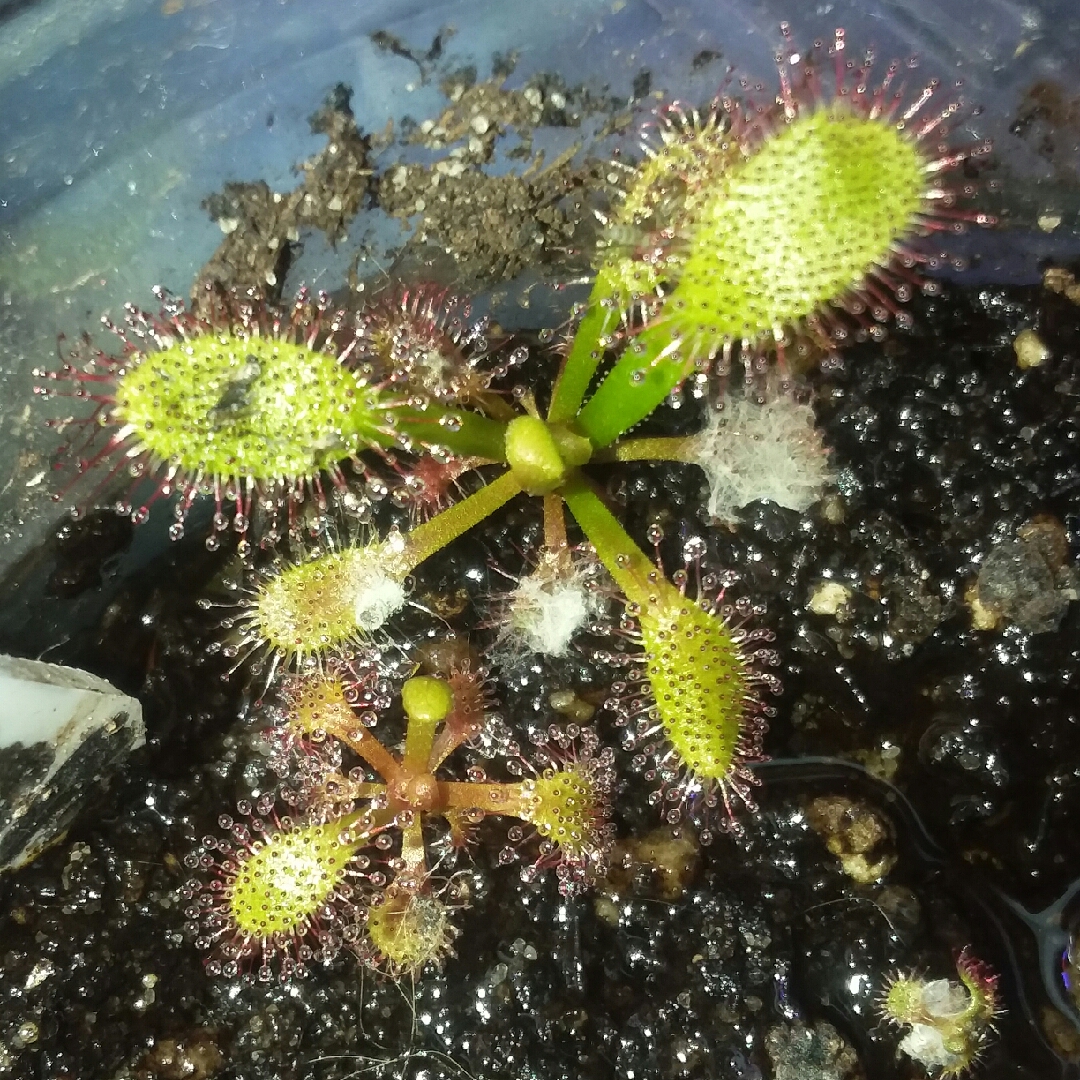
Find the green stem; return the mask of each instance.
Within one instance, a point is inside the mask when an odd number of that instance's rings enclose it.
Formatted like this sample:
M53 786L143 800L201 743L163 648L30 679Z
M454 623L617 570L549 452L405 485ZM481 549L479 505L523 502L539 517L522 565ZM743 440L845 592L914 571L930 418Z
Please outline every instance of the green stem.
M591 459L595 462L668 461L689 462L693 460L695 437L669 437L641 438L621 440L596 453Z
M522 490L519 482L511 471L507 471L478 491L410 531L403 539L403 548L396 553L395 574L403 577L422 562L493 513Z
M605 447L652 412L686 377L692 369L692 362L682 358L662 317L637 335L577 417L578 427L597 448Z
M417 676L407 680L402 689L402 704L407 718L406 741L402 764L404 772L414 774L430 771L428 763L439 726L445 721L453 703L453 698L447 683L443 680L425 676Z
M617 305L613 303L614 289L605 271L601 268L591 292L586 312L577 328L569 352L557 378L547 418L550 423L571 421L578 411L605 350L608 337L618 322L620 313Z
M638 547L611 513L589 483L578 473L568 480L561 493L573 516L596 551L598 556L629 600L643 607L655 605L659 593L673 589L647 555Z
M467 409L446 408L432 404L422 410L404 405L393 412L394 432L426 446L440 446L458 456L482 458L494 462L505 462L505 435L507 424Z

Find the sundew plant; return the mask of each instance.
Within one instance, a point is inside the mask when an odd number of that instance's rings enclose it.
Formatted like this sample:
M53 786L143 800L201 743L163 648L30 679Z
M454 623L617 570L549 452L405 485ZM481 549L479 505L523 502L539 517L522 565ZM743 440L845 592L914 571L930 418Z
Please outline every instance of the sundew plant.
M830 482L829 457L796 376L810 364L834 365L847 342L881 339L889 322L908 325L907 300L938 285L925 275L942 261L939 237L991 219L969 205L975 190L960 168L990 148L960 140L961 105L902 65L853 56L842 31L804 54L784 30L773 99L741 98L724 91L703 110L670 103L650 120L637 160L614 162L620 192L604 210L589 298L542 360L548 381L507 394L507 379L531 350L470 323L467 302L431 286L397 286L358 311L303 292L284 309L252 293L212 293L194 309L167 296L160 314L127 310L116 355L85 343L59 372L43 373L43 393L69 392L95 403L86 440L73 448L81 472L99 468L102 491L121 473L149 498L120 497L117 509L142 522L154 500L170 500L178 538L197 499L212 499L211 550L237 536L247 578L223 616L220 647L258 695L279 787L222 810L221 829L186 859L193 875L184 892L188 926L211 972L265 981L305 976L344 952L395 978L445 962L459 936L454 913L469 901L456 875L495 819L506 819L497 862L517 864L527 879L549 872L567 897L602 879L619 827L617 749L639 775L660 820L709 844L755 812L754 790L783 666L762 607L734 586L737 568L704 565L704 543L686 543L684 564L670 571L660 561L661 527L635 538L599 480L629 462L665 461L703 472L713 517L730 520L754 498L806 511ZM459 626L413 594L413 573L479 524L529 499L542 526L539 544L517 537L527 573L494 567L506 585L481 626ZM500 706L500 682L519 665L562 658L577 650L610 671L602 708L530 728ZM678 393L705 400L708 417L696 433L674 436L634 430ZM409 524L379 533L372 503L391 489ZM915 1011L892 1009L898 1023L916 1024Z

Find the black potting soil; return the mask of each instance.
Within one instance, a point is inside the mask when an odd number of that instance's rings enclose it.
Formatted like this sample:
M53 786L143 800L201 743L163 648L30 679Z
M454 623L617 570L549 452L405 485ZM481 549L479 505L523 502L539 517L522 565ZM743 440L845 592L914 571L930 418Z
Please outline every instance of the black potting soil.
M978 1070L988 1080L1079 1075L1080 1037L1064 956L1075 920L1080 786L1080 606L1071 604L1067 569L1080 542L1080 311L1066 298L1041 289L951 289L917 305L916 330L849 350L842 371L813 377L815 411L833 450L838 489L806 515L755 503L735 529L709 528L700 517L702 474L687 465L621 465L596 469L638 543L659 522L665 563L677 567L687 539L704 538L707 564L737 571L736 591L768 605L761 621L776 631L784 689L767 740L758 813L741 813L746 836L704 846L660 831L647 784L619 757L616 870L590 894L564 901L546 876L526 885L515 867L497 865L504 827L489 819L463 873L457 956L414 980L388 981L343 955L302 982L268 986L206 975L182 915L183 858L237 799L268 783L252 680L212 649L221 612L197 605L238 570L229 552L206 553L199 536L166 546L102 513L69 525L5 586L0 648L91 669L142 700L149 740L108 788L94 793L66 837L28 868L0 879L0 1075L48 1078L312 1077L651 1078L900 1078L920 1075L877 1008L887 978L902 970L949 978L955 953L966 946L1001 975L1002 1014ZM499 583L490 562L519 573L522 549L540 528L536 505L521 500L421 568L417 591L456 598L450 622L469 626ZM520 731L552 720L551 693L569 689L598 701L612 675L582 652L581 659L505 672L497 687L506 723ZM1035 632L993 612L974 630L986 568L1004 545L993 588L1043 602L1055 625ZM1052 355L1042 366L1020 370L1011 342L1022 328L1035 328ZM815 614L812 599L824 579L847 587L841 610ZM694 425L690 403L651 420L658 429ZM395 632L423 634L419 615ZM552 361L534 344L537 369ZM602 709L601 733L616 738Z

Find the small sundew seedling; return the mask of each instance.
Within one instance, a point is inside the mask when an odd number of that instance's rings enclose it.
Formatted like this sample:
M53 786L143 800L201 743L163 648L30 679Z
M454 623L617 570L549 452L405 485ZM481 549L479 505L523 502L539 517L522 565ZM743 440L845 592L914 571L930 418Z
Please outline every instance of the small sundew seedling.
M959 982L942 979L929 980L913 975L898 975L891 979L881 996L880 1007L883 1017L908 1031L899 1044L900 1051L919 1063L934 1077L957 1077L971 1069L992 1036L994 1019L1002 1013L997 985L997 975L965 950L957 957L956 968Z
M261 313L208 330L178 307L156 326L145 317L131 337L123 403L103 398L104 415L119 424L109 448L164 468L163 494L183 478L179 518L205 484L238 487L241 526L266 488L290 499L368 448L380 452L381 466L361 465L371 497L418 508L413 528L275 565L231 624L240 634L224 648L246 660L301 672L280 696L283 729L270 765L290 782L288 800L316 819L302 829L331 829L361 806L397 889L370 905L368 950L393 972L413 971L444 954L451 934L431 874L444 872L492 815L516 819L500 859L525 857L525 878L554 865L563 894L575 893L602 873L611 841L612 750L573 725L539 737L533 760L492 716L486 669L470 665L424 668L400 686L405 739L376 736L373 717L398 681L384 670L374 677L389 689L358 692L345 681L353 658L387 641L418 566L522 494L543 500L543 547L522 554L535 567L506 600L491 656L563 656L597 613L567 537L567 509L626 605L615 648L602 654L623 671L608 700L667 823L693 823L706 843L720 830L738 831L736 803L750 809L771 694L779 691L770 631L749 625L762 610L747 599L728 600L735 577L701 574L707 541L684 536L685 569L668 578L660 565L661 526L648 527L656 559L639 549L586 475L594 465L661 460L696 464L709 477L713 515L729 516L749 498L766 498L803 510L821 489L828 465L807 409L788 397L768 402L750 419L736 402L697 435L623 437L692 376L697 397L738 359L760 389L773 356L782 390L791 382L785 364L792 345L810 357L904 317L902 305L941 257L919 245L922 235L988 218L955 207L972 186L946 187L939 178L988 148L950 145L961 105L940 105L937 84L910 94L896 63L876 82L870 58L850 63L842 31L833 40L834 89L823 88L816 51L807 60L786 39L776 100L760 105L720 98L705 115L666 111L658 143L628 175L611 217L593 293L541 416L548 386L520 387L506 400L490 388L523 351L487 367L485 334L438 291L394 289L348 325L334 319L325 334L299 316L284 330ZM307 932L301 907L335 896L347 864L328 832L262 843L254 877L234 889L238 860L220 863L239 906L231 914L211 899L221 933L241 946ZM156 387L135 389L139 372L166 381L149 356L202 363L205 380L175 405L198 436L149 445L134 420L148 418L157 439ZM983 1018L990 984L972 967L960 971L965 1017ZM200 447L248 423L252 437L225 457L207 456ZM942 1042L939 1069L971 1057L972 1039L955 1051L934 1024L921 1024ZM514 781L490 779L468 754L480 751L503 760ZM297 870L295 891L286 873L306 855L331 893ZM254 456L259 431L267 453L285 455L268 473ZM287 893L261 914L261 897L280 882ZM589 399L595 375L606 358L615 361ZM421 656L416 639L400 655ZM402 479L385 483L386 465Z
M232 840L205 839L206 853L188 861L214 876L208 885L189 885L189 918L200 923L199 945L215 951L214 970L239 971L239 961L259 951L265 956L259 978L269 978L272 958L288 954L292 965L327 956L344 944L393 975L412 973L447 956L456 933L450 922L448 898L461 900L452 878L445 888L434 888L426 832L441 831L437 869L449 864L466 845L469 832L488 815L516 817L537 833L539 853L522 874L530 880L540 869L555 868L561 893L574 894L601 875L614 835L609 822L613 750L601 748L593 730L555 727L533 739L534 753L527 757L513 740L493 739L511 774L525 779L493 781L475 764L462 780L449 760L457 749L480 734L493 704L483 671L461 662L451 665L447 678L415 675L400 687L407 732L400 751L389 749L375 735L376 710L387 706L383 680L373 668L346 684L347 665L335 663L329 671L290 677L279 698L279 732L272 736L271 768L289 780L281 796L308 818L301 826L284 821L272 827L262 820L273 807L268 797L259 804L259 817L242 826L223 818ZM391 887L365 905L361 919L349 877L367 864L359 848L370 840L395 876ZM500 860L511 861L529 838L519 829L514 848ZM382 872L369 872L366 879L373 891L387 885ZM362 763L344 773L343 750ZM309 935L318 939L319 951L304 942ZM359 937L358 924L366 925L366 940Z
M322 820L273 820L273 799L263 796L253 810L248 802L237 804L243 820L237 821L224 814L218 821L229 837L204 837L202 853L188 856L184 864L209 876L189 883L183 893L191 903L185 912L198 947L209 954L206 966L209 973L235 976L254 966L259 982L307 975L311 961L327 962L344 946L355 944L362 931L364 909L371 895L386 882L382 872L369 870L370 862L362 852L378 830L368 809Z

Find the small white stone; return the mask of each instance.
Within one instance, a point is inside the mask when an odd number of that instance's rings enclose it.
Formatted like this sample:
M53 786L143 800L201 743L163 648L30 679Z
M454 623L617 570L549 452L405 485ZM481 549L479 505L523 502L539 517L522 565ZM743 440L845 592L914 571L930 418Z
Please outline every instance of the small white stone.
M36 963L28 975L23 988L28 991L34 989L43 983L55 973L55 966L51 960L43 960Z
M901 1051L922 1065L928 1070L942 1070L948 1068L954 1068L962 1063L959 1056L949 1051L945 1045L943 1036L936 1028L925 1024L915 1024L899 1045Z
M945 979L939 979L927 983L923 988L922 1001L928 1013L933 1017L950 1018L962 1014L969 1006L971 1002L970 995L963 986Z
M832 580L821 580L811 593L807 602L808 609L814 614L826 616L834 616L849 605L852 595L851 589L839 582Z
M1025 329L1018 334L1012 343L1017 359L1017 364L1022 370L1040 366L1052 357L1052 352L1033 329Z

